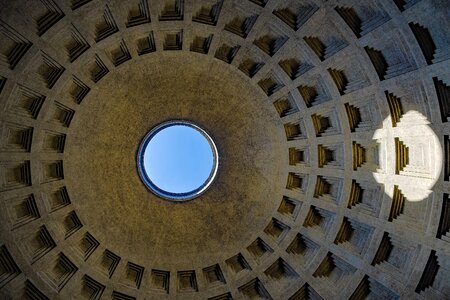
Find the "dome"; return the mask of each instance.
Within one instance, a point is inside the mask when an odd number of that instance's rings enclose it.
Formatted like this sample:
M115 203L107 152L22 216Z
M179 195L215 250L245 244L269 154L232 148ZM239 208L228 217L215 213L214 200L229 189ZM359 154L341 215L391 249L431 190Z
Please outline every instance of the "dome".
M12 1L0 0L0 235L0 299L298 299L445 299L450 297L450 149L450 3L446 0L241 0L66 0ZM218 159L215 178L201 194L188 201L171 201L151 191L140 176L139 157L141 142L154 127L174 121L194 124L206 132L214 144Z

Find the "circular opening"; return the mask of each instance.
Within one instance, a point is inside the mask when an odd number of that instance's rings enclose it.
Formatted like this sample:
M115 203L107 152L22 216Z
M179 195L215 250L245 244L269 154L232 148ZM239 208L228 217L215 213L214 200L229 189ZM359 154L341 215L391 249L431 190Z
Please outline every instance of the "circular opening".
M218 166L218 159L217 150L211 138L203 129L192 123L185 121L170 121L159 125L154 128L146 135L141 144L138 154L138 168L140 177L149 189L157 195L166 199L179 201L188 200L196 197L203 193L210 185L214 179Z

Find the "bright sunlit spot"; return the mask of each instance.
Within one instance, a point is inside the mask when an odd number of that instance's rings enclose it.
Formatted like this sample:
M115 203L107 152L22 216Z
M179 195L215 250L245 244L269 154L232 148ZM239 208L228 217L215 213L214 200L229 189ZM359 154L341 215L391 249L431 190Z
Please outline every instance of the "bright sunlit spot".
M211 139L203 130L192 124L185 122L171 122L173 123L164 124L151 131L149 135L145 138L140 150L140 170L143 174L145 183L155 192L163 197L177 199L188 199L196 196L205 190L212 181L217 170L217 156L216 149Z
M403 114L401 122L396 127L392 127L390 116L383 121L383 128L375 131L373 138L379 145L379 156L378 160L381 168L372 174L378 183L384 183L388 185L397 185L408 201L413 202L421 201L429 197L436 182L439 178L443 162L443 155L438 137L435 133L426 117L419 112L411 110ZM392 188L387 193L392 197ZM399 166L399 161L405 162Z

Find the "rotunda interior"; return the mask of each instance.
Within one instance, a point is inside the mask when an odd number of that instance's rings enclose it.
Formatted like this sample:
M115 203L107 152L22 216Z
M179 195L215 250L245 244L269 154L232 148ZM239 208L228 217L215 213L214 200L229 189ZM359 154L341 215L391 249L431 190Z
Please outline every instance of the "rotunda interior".
M0 299L215 299L450 299L450 4L449 0L75 0L0 0ZM141 141L152 128L170 120L184 120L204 128L216 145L219 159L217 175L205 192L190 201L174 202L151 192L139 176L137 155Z

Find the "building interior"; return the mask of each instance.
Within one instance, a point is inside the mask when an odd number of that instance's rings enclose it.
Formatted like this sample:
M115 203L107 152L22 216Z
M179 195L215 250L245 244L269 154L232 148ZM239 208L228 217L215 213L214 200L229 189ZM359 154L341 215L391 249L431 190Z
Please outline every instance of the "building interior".
M450 299L450 1L444 0L17 0L0 0L0 299L215 299ZM150 192L137 173L137 151L144 136L157 124L171 120L188 120L207 131L217 147L219 163L216 178L202 195L184 202L170 201Z

